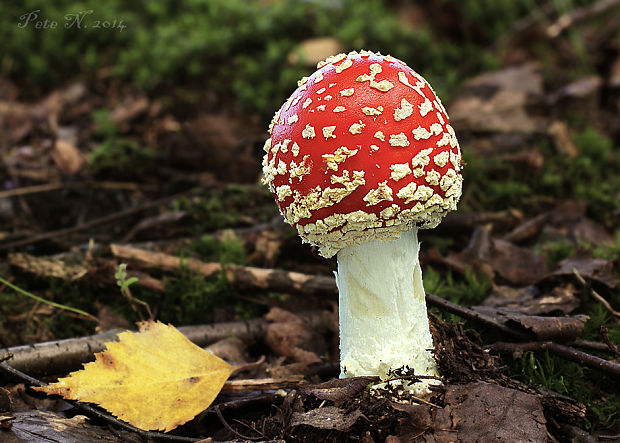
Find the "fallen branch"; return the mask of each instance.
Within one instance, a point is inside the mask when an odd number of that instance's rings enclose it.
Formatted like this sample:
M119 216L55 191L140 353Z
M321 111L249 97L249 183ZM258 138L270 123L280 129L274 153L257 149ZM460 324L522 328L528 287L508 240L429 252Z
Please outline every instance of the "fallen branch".
M487 349L498 352L522 353L528 351L537 351L548 350L567 359L589 367L597 369L612 375L620 377L620 364L597 357L567 346L548 341L546 342L510 343L500 342L484 347Z
M109 246L113 255L124 260L131 260L139 263L144 266L176 272L184 268L191 270L205 276L215 276L224 273L228 282L241 290L258 289L280 292L294 292L306 295L325 294L337 294L337 288L333 277L317 276L295 272L289 272L281 270L234 265L223 265L219 263L208 263L192 258L180 258L172 255L159 252L155 252L128 246L113 244Z
M106 342L115 341L118 333L123 331L118 329L91 336L14 347L0 350L0 360L16 369L34 376L64 374L80 368L83 363L93 360L93 354L104 350ZM263 335L270 323L260 318L253 320L194 326L183 326L178 328L186 337L199 346L205 346L223 339L233 336L245 341L254 341ZM310 328L321 331L328 330L331 326L329 317L321 311L311 311L298 314L310 324Z

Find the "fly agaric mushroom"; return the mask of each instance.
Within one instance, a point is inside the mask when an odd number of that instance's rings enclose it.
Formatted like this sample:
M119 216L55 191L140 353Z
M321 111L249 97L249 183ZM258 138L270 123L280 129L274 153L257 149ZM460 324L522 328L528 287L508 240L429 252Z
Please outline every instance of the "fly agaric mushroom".
M415 375L437 375L418 254L417 228L435 228L447 212L455 209L461 194L461 156L458 142L443 105L427 82L399 59L366 51L333 56L318 64L316 72L298 81L298 88L276 113L271 123L263 163L264 182L268 184L287 223L294 226L304 241L318 247L321 255L327 258L337 254L338 266L336 277L339 290L341 377L368 375L378 375L383 378L394 371L413 370ZM424 390L427 384L408 389Z

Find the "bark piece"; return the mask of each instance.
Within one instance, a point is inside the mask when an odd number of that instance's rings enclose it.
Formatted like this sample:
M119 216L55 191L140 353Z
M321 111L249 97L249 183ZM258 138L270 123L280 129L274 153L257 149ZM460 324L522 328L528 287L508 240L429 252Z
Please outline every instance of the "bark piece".
M206 347L205 349L211 352L220 358L230 363L248 363L248 358L246 353L247 343L237 337L230 337L218 341Z
M377 377L371 376L365 376L363 377L356 377L340 379L334 379L324 383L309 386L302 390L303 393L312 395L322 400L327 400L336 402L340 402L353 397L366 388L369 384L377 381Z
M125 431L117 431L122 435L118 436L108 430L89 424L87 417L80 415L69 418L47 411L40 411L35 410L15 413L15 419L10 430L0 431L2 441L6 443L19 443L36 441L47 442L78 443L91 441L104 442L140 442L143 440L136 434L132 434Z
M0 350L0 361L7 355L13 355L4 361L8 365L32 376L51 375L58 375L79 369L84 362L92 361L94 352L101 352L104 348L104 343L114 340L120 330L112 330L105 333L91 336L14 347ZM177 328L193 342L200 346L204 346L231 336L237 337L245 342L255 341L263 335L269 325L264 319L253 319L253 320L193 326L184 326ZM332 316L322 311L311 311L299 315L307 321L311 329L321 333L332 328Z
M503 240L517 244L518 243L526 241L538 235L543 227L549 222L550 214L548 213L544 213L526 221L519 225L503 237Z
M5 413L9 413L13 411L13 403L10 391L4 388L0 387L0 414Z
M52 277L61 279L67 281L74 281L79 279L86 275L88 271L86 267L80 264L69 264L60 259L39 257L24 253L13 253L8 255L8 260L11 265L19 268L24 271L31 273L40 277L48 278Z
M334 430L344 432L349 432L360 418L364 417L361 410L356 410L347 414L344 410L334 406L327 406L322 408L319 408L302 413L297 412L293 413L290 424L292 428L303 425L326 430Z
M555 120L549 125L548 132L554 145L556 151L560 154L570 158L575 158L578 156L579 152L573 141L567 124L563 121Z

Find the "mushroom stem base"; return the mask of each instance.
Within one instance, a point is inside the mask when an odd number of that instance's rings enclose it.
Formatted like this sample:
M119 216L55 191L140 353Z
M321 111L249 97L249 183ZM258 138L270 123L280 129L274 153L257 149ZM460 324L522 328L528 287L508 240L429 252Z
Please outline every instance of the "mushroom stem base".
M338 270L336 277L339 293L341 378L366 375L377 375L384 379L394 371L413 369L415 375L438 375L434 358L431 351L433 343L429 328L421 271L418 258L419 248L417 237L417 228L413 228L398 239L391 241L373 241L342 249L338 254ZM428 379L423 387L418 384L409 388L416 391L424 390L429 383ZM429 380L435 384L439 382Z

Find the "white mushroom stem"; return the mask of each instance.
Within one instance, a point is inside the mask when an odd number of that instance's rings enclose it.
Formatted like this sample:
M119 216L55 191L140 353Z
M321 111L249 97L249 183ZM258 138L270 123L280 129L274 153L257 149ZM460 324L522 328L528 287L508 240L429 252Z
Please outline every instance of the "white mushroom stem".
M415 375L438 375L434 358L432 354L433 342L430 333L419 259L419 244L417 238L417 228L413 228L398 239L391 241L374 240L363 244L344 248L338 252L338 270L336 277L339 293L341 378L366 375L377 375L384 379L390 370L413 368ZM411 387L414 391L425 390L429 382Z

